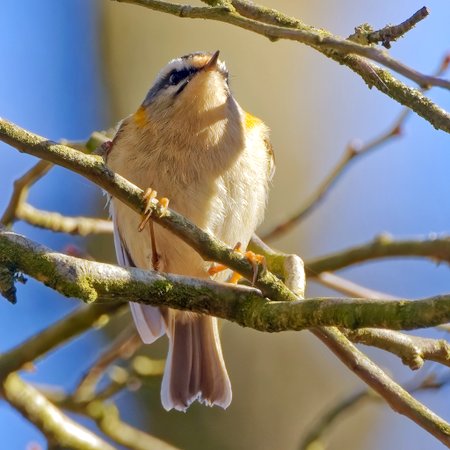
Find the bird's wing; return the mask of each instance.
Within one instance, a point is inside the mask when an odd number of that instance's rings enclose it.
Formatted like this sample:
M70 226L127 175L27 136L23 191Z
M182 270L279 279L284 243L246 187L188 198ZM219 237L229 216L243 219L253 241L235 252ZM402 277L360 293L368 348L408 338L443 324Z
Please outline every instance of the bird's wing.
M166 330L165 323L159 308L137 303L130 302L131 312L137 329L144 343L152 343L164 334ZM114 228L114 242L118 264L124 267L136 267L127 249L124 241L121 236L117 217L114 211L114 206L111 201L111 212Z

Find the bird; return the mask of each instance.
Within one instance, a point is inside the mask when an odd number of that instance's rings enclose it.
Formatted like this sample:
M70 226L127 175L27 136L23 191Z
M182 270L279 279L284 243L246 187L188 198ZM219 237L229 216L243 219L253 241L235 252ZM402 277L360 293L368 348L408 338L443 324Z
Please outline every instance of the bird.
M106 159L107 166L145 191L148 199L153 201L157 191L165 199L169 199L171 208L228 245L245 249L252 235L263 219L270 183L274 170L274 157L269 138L269 129L260 119L244 111L237 102L230 89L228 69L217 52L193 52L172 60L161 70L139 108L121 122L107 152ZM161 405L167 410L185 411L195 401L211 406L228 407L232 399L231 385L223 357L216 318L206 315L130 302L132 316L143 343L152 343L164 334L168 336L168 353L161 386ZM114 242L119 265L177 274L204 279L223 281L230 277L230 270L216 270L185 242L148 218L144 220L118 199L111 198L110 209L114 227Z

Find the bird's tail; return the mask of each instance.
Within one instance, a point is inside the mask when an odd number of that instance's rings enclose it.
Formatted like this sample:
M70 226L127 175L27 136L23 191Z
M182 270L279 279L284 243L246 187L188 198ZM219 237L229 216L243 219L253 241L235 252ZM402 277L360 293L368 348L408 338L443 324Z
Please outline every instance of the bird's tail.
M232 398L231 386L223 358L217 325L217 319L212 317L170 310L165 311L166 330L169 340L169 350L162 383L161 394L163 407L167 410L176 409L184 412L193 401L197 400L209 406L217 405L227 409Z

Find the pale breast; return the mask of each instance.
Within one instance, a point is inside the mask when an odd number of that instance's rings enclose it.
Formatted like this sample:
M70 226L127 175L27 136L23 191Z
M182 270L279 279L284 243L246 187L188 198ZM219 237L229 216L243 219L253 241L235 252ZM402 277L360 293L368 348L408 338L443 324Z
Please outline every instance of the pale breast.
M183 215L203 229L208 231L231 246L239 242L246 246L251 236L262 219L267 197L268 177L268 156L264 141L266 129L254 129L248 134L240 128L242 121L238 124L225 123L219 139L215 136L214 146L198 142L185 142L192 152L177 148L152 149L151 139L136 140L136 134L125 128L106 161L111 168L143 189L150 187L158 191L158 195L169 198L171 208ZM167 230L155 225L157 251L160 256L160 270L197 277L206 277L208 266L197 253ZM115 211L120 232L129 252L137 266L150 269L152 254L149 230L138 233L139 216L126 206L114 200ZM164 157L164 151L179 156L169 159ZM192 173L189 179L185 173Z

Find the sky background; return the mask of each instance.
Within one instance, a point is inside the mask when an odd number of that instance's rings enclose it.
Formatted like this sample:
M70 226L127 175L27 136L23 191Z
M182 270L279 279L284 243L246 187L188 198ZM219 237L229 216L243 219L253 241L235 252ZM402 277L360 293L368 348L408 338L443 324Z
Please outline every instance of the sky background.
M272 44L262 38L226 25L170 18L127 5L89 0L31 1L3 0L0 18L0 42L4 42L0 75L0 116L51 139L85 139L93 130L104 129L135 110L161 67L171 58L196 50L220 50L230 69L232 86L240 104L269 123L277 159L277 170L263 231L269 229L300 206L340 158L349 140L356 138L367 141L387 129L402 108L376 90L369 90L357 76L309 49L291 42ZM404 137L353 164L320 208L293 231L275 243L281 250L297 253L306 259L370 240L384 230L398 237L448 233L450 219L449 138L413 114L406 124ZM241 447L230 437L220 438L221 448L253 448L258 432L262 436L258 448L271 448L280 440L268 430L283 424L283 448L294 448L302 430L333 403L362 386L326 349L305 333L282 336L265 336L227 324L224 328L224 347L235 390L235 402L227 413L196 409L190 417L156 414L150 428L158 434L194 419L225 436L244 417L254 417L254 427L237 428ZM404 418L380 406L365 406L361 412L346 417L333 431L329 449L441 449L442 444ZM265 2L307 22L347 36L358 23L369 22L376 27L401 21L424 4L420 2L342 1L325 0L317 2ZM346 270L341 274L366 286L395 295L415 298L450 291L449 267L422 261L375 262ZM63 299L30 279L26 286L20 286L17 306L0 301L0 353L21 342L79 305L78 301ZM34 206L71 215L105 214L98 188L80 177L57 167L31 189L30 201ZM392 47L391 55L419 70L431 73L448 50L450 7L447 2L429 0L431 16ZM39 364L37 373L25 377L34 381L73 386L83 369L95 358L103 338L92 332ZM40 434L5 403L0 401L0 434L6 449L24 449L29 442L45 443ZM35 163L35 159L0 144L0 211L4 210L10 195L13 181ZM59 251L71 242L82 247L90 245L80 239L34 229L22 223L15 224L15 230ZM450 421L449 388L417 396L436 412ZM375 350L367 351L400 380L408 380L413 376L393 358ZM433 89L429 96L449 111L450 95L442 89ZM362 434L352 448L343 435L354 430L357 423ZM309 295L336 294L312 283L308 290ZM277 390L279 399L265 398L268 379ZM297 382L295 395L281 385ZM175 443L183 444L183 436L174 435ZM267 368L267 359L281 369ZM183 448L200 448L197 442ZM425 374L437 369L427 365ZM265 355L255 355L263 347ZM207 438L214 442L213 431Z

